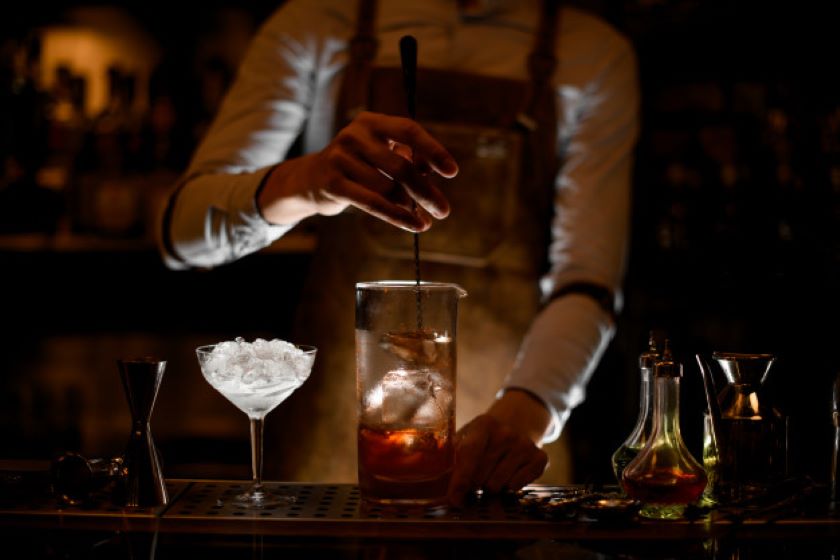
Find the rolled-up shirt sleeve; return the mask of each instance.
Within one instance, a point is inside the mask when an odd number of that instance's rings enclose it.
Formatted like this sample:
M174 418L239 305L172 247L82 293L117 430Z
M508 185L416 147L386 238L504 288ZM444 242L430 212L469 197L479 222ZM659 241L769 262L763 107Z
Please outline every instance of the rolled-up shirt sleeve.
M584 400L586 385L613 336L615 327L613 315L591 297L573 292L554 298L564 287L582 283L602 286L614 294L616 310L621 308L621 292L629 234L632 162L638 131L639 95L635 57L632 47L624 38L616 34L612 45L598 62L598 67L589 83L577 86L558 85L559 140L566 159L555 183L555 211L549 255L550 269L541 282L542 293L547 304L532 324L523 342L515 365L502 389L521 388L540 398L552 413L552 424L543 441L550 442L558 437L573 408Z
M305 126L318 78L319 58L324 50L320 27L308 11L298 8L302 3L289 3L274 14L258 32L214 121L195 153L189 168L175 188L162 221L162 251L165 261L170 268L210 267L232 261L267 246L291 229L296 224L270 224L261 215L256 203L257 191L272 166L282 161Z

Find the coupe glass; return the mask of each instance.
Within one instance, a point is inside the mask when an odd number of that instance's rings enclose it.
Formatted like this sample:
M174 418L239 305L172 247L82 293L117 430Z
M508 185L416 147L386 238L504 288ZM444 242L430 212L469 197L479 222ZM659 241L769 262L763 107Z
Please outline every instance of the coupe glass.
M309 377L317 349L311 346L295 345L279 340L266 341L258 338L253 344L238 338L234 341L198 347L196 351L203 376L213 387L237 407L248 415L250 422L252 484L248 491L235 497L235 504L241 507L257 509L294 502L294 496L277 494L266 489L262 484L263 424L265 416L282 402Z

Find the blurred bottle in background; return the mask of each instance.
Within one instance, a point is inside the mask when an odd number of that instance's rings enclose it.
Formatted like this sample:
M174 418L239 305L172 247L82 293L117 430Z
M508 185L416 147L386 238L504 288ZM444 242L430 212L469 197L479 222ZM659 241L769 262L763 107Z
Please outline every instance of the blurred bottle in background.
M73 102L73 83L71 75L62 76L62 110L56 115L57 99L43 91L38 80L41 45L36 35L30 34L21 38L8 38L0 43L0 141L0 233L17 233L34 231L53 232L64 209L62 189L66 186L74 143L77 139L75 126L79 123ZM84 85L76 83L77 93Z

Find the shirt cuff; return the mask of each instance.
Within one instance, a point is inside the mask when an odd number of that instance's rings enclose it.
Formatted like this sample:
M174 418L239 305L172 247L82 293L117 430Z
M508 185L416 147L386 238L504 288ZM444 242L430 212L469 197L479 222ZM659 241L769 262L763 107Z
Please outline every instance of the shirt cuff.
M203 175L187 181L177 194L170 226L171 245L176 258L191 267L211 267L233 261L266 247L292 229L296 224L273 225L264 219L257 206L256 197L259 188L273 166L251 172L236 174Z

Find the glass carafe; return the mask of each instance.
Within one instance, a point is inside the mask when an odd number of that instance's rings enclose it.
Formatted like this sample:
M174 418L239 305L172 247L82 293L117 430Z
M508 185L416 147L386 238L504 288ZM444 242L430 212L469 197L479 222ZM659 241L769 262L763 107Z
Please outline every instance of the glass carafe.
M630 434L612 456L612 465L616 480L620 483L622 474L626 466L635 458L645 445L651 434L653 415L652 380L651 380L654 364L660 357L653 334L651 332L648 343L648 349L639 356L640 383L639 404L639 414L635 426Z
M761 493L770 484L787 475L787 420L768 400L761 392L775 359L773 355L713 352L711 362L698 359L708 378L715 379L711 364L716 364L725 379L725 386L717 393L717 407L720 415L719 432L714 434L711 419L707 413L704 419L704 463L710 480L704 497L711 502L724 502L748 497Z
M682 365L674 361L666 340L662 358L654 366L654 392L653 425L651 435L644 448L625 469L622 475L622 486L629 496L644 503L640 514L646 517L658 519L678 519L682 517L685 506L698 500L706 485L707 479L703 468L691 454L685 445L681 436L679 422L679 391Z
M455 284L405 281L360 283L356 285L356 350L358 413L358 471L360 492L364 501L382 504L435 505L444 503L454 462L456 361L456 333L458 302L467 293Z

